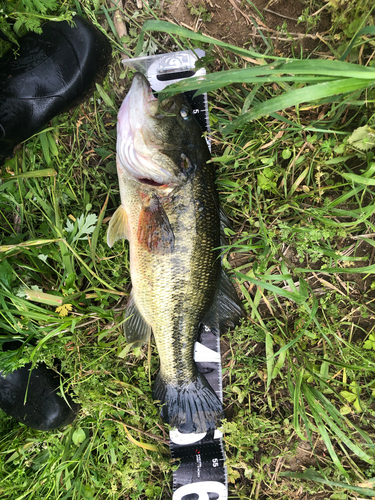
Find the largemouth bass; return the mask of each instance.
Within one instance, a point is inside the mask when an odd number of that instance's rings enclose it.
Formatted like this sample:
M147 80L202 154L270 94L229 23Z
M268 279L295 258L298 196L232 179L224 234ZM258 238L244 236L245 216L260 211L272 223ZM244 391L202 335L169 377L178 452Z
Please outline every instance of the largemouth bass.
M219 252L220 242L221 211L215 186L213 165L208 162L210 154L200 126L193 117L190 106L183 95L168 98L159 105L152 93L147 79L138 72L118 114L117 139L117 167L121 199L121 204L110 221L107 236L109 246L122 237L128 239L130 247L130 265L132 289L126 312L125 334L128 341L138 344L146 341L153 331L160 360L160 371L155 381L153 391L154 399L160 402L162 419L181 432L203 432L215 428L223 417L221 402L194 362L194 346L201 324L213 327L234 326L242 312L234 288L222 269Z

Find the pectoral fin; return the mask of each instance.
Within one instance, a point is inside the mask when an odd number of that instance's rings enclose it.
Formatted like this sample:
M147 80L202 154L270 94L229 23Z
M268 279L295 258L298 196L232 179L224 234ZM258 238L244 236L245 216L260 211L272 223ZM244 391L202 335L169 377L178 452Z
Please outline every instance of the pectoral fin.
M140 213L137 234L138 241L143 247L147 248L150 252L164 254L172 252L174 249L174 235L167 215L166 214L162 205L157 197L152 197L147 204L144 205Z
M148 325L139 311L134 300L132 292L127 306L125 315L124 332L128 343L133 343L135 347L139 347L148 340L151 334L151 327Z
M112 217L110 221L107 233L107 243L111 248L115 242L120 239L128 239L127 230L128 222L128 218L125 210L121 204Z

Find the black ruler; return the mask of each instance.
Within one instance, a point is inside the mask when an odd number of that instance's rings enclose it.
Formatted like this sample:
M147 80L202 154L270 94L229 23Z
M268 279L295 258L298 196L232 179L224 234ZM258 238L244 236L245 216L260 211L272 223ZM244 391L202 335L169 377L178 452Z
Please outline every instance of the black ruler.
M192 434L182 434L177 431L170 431L170 448L173 459L179 462L179 467L173 474L173 500L224 500L228 499L227 476L225 461L225 454L222 441L222 434L220 430L216 429L210 433ZM220 352L220 335L217 329L211 329L202 325L198 340L195 345L195 359L198 369L205 377L222 402L222 382Z

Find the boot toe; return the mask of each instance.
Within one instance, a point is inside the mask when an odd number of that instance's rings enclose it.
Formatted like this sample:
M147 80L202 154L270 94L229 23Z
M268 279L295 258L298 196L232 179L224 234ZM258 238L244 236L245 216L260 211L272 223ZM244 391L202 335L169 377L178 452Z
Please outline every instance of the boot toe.
M0 408L6 413L27 426L37 430L49 431L72 423L76 417L80 407L77 403L73 402L69 394L65 394L66 401L56 393L60 387L60 378L58 374L44 365L43 364L30 371L31 363L19 369L18 369L4 377L0 371Z
M0 86L2 90L0 98L0 159L7 152L45 126L53 117L78 103L93 87L95 82L101 80L107 72L112 48L107 38L96 28L83 18L76 16L74 19L75 27L66 22L50 22L43 25L41 34L29 33L20 40L19 56L16 60L11 53L0 61Z

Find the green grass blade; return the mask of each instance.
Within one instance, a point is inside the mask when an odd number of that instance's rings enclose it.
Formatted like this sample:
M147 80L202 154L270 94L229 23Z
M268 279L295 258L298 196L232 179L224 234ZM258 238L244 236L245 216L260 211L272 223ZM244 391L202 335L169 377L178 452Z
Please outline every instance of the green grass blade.
M63 303L64 297L56 295L54 295L30 289L21 289L26 295L28 300L30 300L34 301L48 305L51 305L57 307L62 305Z
M266 356L267 362L266 360L267 370L267 391L271 383L273 370L274 361L273 358L274 351L273 350L273 340L272 335L268 332L267 331L265 338L266 352Z
M45 311L44 313L39 313L31 311L24 310L20 311L16 310L10 310L11 313L15 315L27 317L28 318L45 322L52 321L50 320L56 321L59 317L58 315L53 313L49 311ZM0 313L8 312L7 311L7 310L0 309Z
M272 379L276 378L279 373L281 369L284 365L287 354L287 349L282 350L285 346L283 341L280 338L279 342L282 346L282 347L278 352L278 358L272 372Z
M303 329L298 335L298 336L287 344L280 348L273 356L275 358L276 356L280 356L287 352L291 347L297 343L306 332L307 326L311 323L312 319L311 319L305 324Z
M226 49L241 56L264 59L265 58L284 61L287 59L274 56L266 56L260 53L240 48L208 36L197 33L190 30L166 21L148 20L142 25L142 32L151 31L160 31L166 33L172 34L198 41L213 44Z
M366 461L370 464L374 464L374 457L369 455L352 442L348 437L341 429L338 425L335 424L323 407L322 406L319 410L320 415L324 418L325 423L329 425L334 433L337 437L339 439L362 460ZM319 392L315 390L314 393Z
M331 481L320 476L314 471L308 470L302 473L292 472L287 471L279 473L280 476L285 477L289 477L313 481L324 484L331 487L337 487L352 491L361 495L367 495L371 497L375 496L375 490L366 487L354 486L341 482Z
M358 268L351 268L347 267L343 268L323 268L318 271L321 273L329 274L336 273L343 273L343 272L351 274L374 274L375 272L375 264L369 266ZM299 272L304 273L311 273L311 269L297 268L294 270L299 273Z
M112 109L117 110L116 106L115 106L110 97L104 89L100 84L96 83L96 88L101 97L107 106Z
M50 314L50 311L47 311L43 308L24 299L4 290L1 290L0 296L1 295L8 298L15 306L15 307L19 308L21 314L24 311L30 310L37 311L37 312Z
M95 264L96 260L95 255L98 239L105 213L109 198L109 194L108 193L104 203L104 204L100 212L96 226L91 239L91 258L94 264Z
M340 59L343 61L345 60L351 51L356 41L359 37L363 35L370 34L375 35L375 26L367 26L369 27L362 28L353 38L345 51L342 55Z
M26 178L50 177L56 176L57 174L56 170L52 168L47 168L49 169L44 169L32 171L10 176L0 176L0 179L3 179L4 181L17 179ZM4 190L6 186L4 183Z
M87 271L101 283L109 289L111 290L115 290L114 288L99 277L74 250L65 239L61 239L61 244L65 245L66 247L71 253L83 266Z
M305 382L302 382L301 389L304 394L309 405L309 407L322 438L330 455L338 470L349 480L349 476L347 472L342 465L335 451L328 433L324 423L321 418L321 409L320 405L317 405L309 387Z
M346 202L346 201L354 196L363 190L365 188L362 186L358 186L346 193L340 196L331 202L326 206L329 208L333 208L336 206Z
M59 239L45 239L31 240L17 244L11 245L1 245L0 248L0 253L3 252L9 252L9 251L18 249L20 250L36 246L41 246L46 245L52 243L61 241L61 239L57 238Z
M303 379L304 371L305 370L301 369L298 375L292 396L293 398L293 425L297 434L304 440L306 439L301 430L299 422L300 406L301 388L301 384ZM308 427L305 428L308 429Z
M317 400L321 401L323 408L327 409L332 417L336 422L339 425L344 421L350 430L352 431L353 429L360 434L364 441L369 445L373 445L373 441L371 437L367 433L357 426L338 411L334 405L319 391L314 388L311 388L313 393ZM374 461L374 457L372 457L372 461Z
M374 80L375 74L375 69L351 63L334 60L319 59L319 65L315 59L308 59L306 60L298 60L288 61L283 64L277 65L277 70L286 73L297 75L309 74L310 75L318 75L343 78L343 77L350 78L365 78L370 80Z
M368 370L375 371L375 367L373 368L370 366L362 366L353 364L349 364L337 361L331 359L327 359L327 360L329 363L339 367L347 368L357 370ZM368 361L369 365L371 362L369 359Z
M243 281L248 281L256 285L272 292L276 294L287 298L294 301L299 304L301 304L307 300L298 293L294 293L284 290L283 289L273 285L265 282L261 280L255 279L241 273L235 271L236 276Z
M232 133L235 129L240 128L248 122L255 119L268 115L305 102L310 102L327 97L353 92L353 91L370 87L375 81L353 78L345 79L322 83L294 90L273 98L253 107L253 109L247 113L241 115L223 129L225 135Z
M46 135L46 132L41 132L39 135L43 153L44 158L47 165L48 167L51 163L50 150L49 141Z
M375 186L375 179L369 178L362 176L354 174L348 173L342 173L341 175L346 179L355 183L362 184L366 186Z
M334 81L345 78L350 79L365 79L371 82L375 81L375 69L339 61L325 60L320 60L318 68L315 60L307 60L297 61L293 60L282 64L277 64L262 66L258 66L235 70L228 70L197 77L189 78L168 86L160 94L159 98L162 100L168 96L178 93L193 90L197 90L197 95L230 85L234 83L256 83L260 84L276 82L289 82L314 83Z
M336 78L327 76L323 77L279 76L275 69L266 69L255 67L257 68L248 68L241 70L231 70L210 74L206 76L192 77L177 83L172 84L159 93L159 100L161 101L171 95L177 94L188 91L195 90L195 96L210 92L234 84L232 83L266 84L288 82L298 82L302 84L316 84L329 81L336 81ZM262 76L268 74L271 76Z

